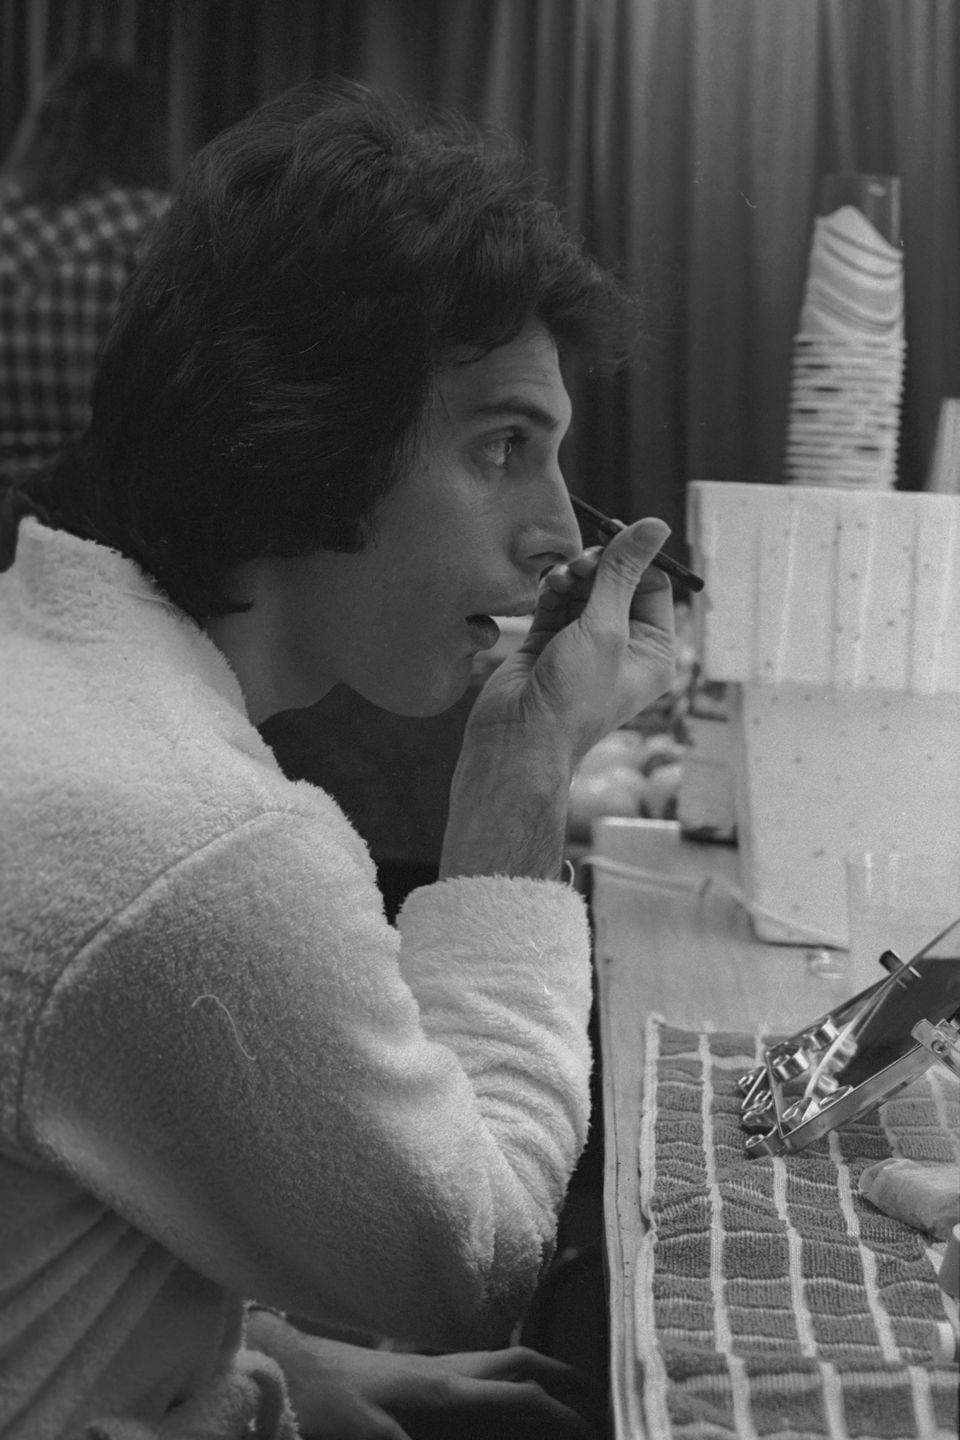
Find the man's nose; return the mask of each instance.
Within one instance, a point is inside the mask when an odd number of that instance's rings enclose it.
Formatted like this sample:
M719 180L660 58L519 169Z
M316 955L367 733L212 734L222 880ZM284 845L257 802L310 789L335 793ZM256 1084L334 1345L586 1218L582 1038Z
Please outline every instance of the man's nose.
M561 480L552 487L549 505L538 518L535 528L530 531L525 538L526 564L540 573L554 565L573 559L582 552L583 546L579 525L565 483Z

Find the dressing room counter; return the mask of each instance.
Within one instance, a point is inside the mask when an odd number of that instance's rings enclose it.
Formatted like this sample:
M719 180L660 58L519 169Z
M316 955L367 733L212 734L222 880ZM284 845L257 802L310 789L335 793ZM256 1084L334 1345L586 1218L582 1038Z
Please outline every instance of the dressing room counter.
M594 829L593 905L603 1079L605 1154L604 1206L610 1309L612 1398L615 1440L693 1440L693 1436L897 1437L955 1436L957 1369L942 1351L944 1300L922 1237L859 1200L855 1181L866 1164L891 1153L907 1153L917 1132L933 1147L922 1159L958 1153L955 1079L940 1065L916 1082L920 1098L894 1101L796 1155L749 1160L743 1155L736 1079L759 1058L762 1036L797 1030L883 975L826 975L812 946L763 944L754 937L748 913L724 885L738 883L737 849L687 841L674 823L610 819Z

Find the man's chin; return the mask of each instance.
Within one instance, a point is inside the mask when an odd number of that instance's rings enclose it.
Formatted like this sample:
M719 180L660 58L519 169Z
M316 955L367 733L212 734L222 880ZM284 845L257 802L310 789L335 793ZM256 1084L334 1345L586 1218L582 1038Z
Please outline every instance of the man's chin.
M433 676L421 687L405 686L386 692L368 693L364 697L376 705L394 715L410 718L428 718L442 714L454 707L461 701L469 689L473 666L468 666L465 672L460 670L448 672L441 677Z
M443 714L456 706L463 698L469 687L465 684L458 689L447 692L443 697L437 697L400 702L381 707L400 717L426 719Z

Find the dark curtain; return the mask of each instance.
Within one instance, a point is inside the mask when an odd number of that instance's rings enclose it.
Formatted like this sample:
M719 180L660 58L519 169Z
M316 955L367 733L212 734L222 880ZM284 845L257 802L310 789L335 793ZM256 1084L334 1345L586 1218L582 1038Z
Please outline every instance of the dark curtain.
M672 523L680 550L685 482L693 477L779 481L791 355L820 180L827 173L856 170L897 174L902 180L908 356L899 484L921 489L931 452L941 396L960 393L960 146L957 93L960 70L960 6L949 0L139 0L0 0L0 143L7 144L20 114L51 64L88 48L154 65L170 97L170 152L175 173L193 149L260 100L307 76L349 75L506 125L524 138L573 228L645 298L647 332L633 365L618 378L572 377L576 418L564 458L573 488L624 518L656 511Z

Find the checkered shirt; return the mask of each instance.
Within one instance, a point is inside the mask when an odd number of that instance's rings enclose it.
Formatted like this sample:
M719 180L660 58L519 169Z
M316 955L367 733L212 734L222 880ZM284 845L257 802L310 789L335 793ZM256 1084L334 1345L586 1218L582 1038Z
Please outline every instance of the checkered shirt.
M59 207L27 202L15 180L0 180L0 479L44 460L85 427L96 358L147 231L169 202L156 190L106 188Z

